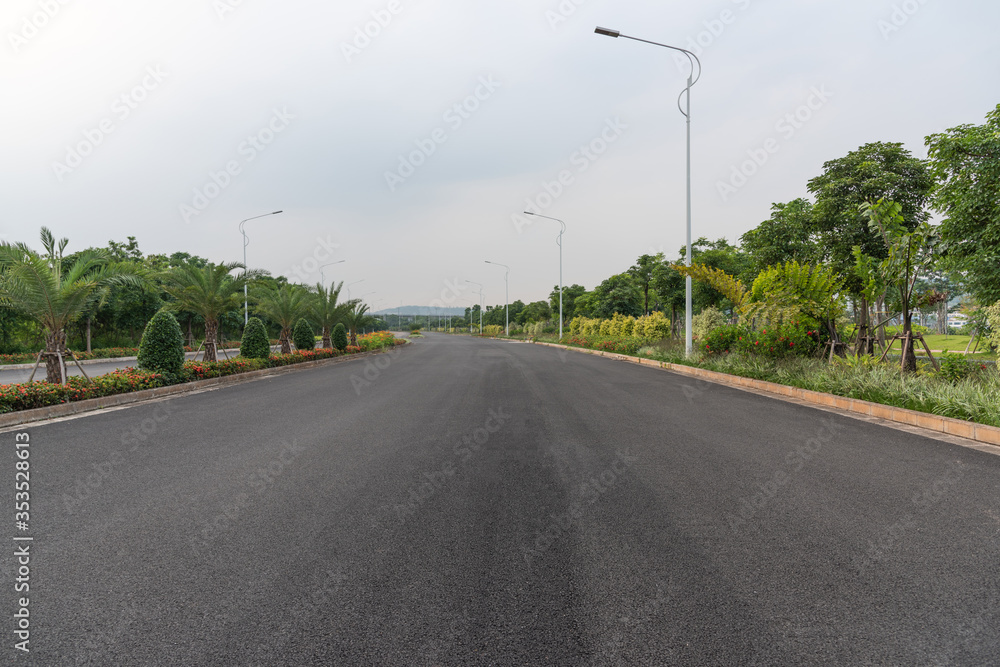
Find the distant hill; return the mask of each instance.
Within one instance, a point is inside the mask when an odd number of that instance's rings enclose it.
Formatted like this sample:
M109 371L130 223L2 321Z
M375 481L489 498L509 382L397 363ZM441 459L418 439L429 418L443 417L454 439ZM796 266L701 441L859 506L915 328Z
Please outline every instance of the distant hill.
M374 315L396 315L397 313L404 316L409 315L414 315L425 316L430 315L434 316L441 315L464 316L466 311L466 307L435 308L427 306L411 306L401 306L397 308L385 308L375 312Z

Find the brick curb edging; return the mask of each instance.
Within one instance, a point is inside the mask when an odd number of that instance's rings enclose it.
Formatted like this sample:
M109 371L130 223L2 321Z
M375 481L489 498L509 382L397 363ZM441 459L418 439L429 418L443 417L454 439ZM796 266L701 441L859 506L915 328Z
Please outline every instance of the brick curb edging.
M705 369L619 354L549 343L539 342L535 344L581 352L653 367L725 385L748 388L800 400L814 405L834 408L969 439L989 445L1000 446L1000 428L906 409L779 384L767 381L737 376Z
M0 428L10 427L112 407L131 404L169 396L180 395L210 388L234 385L336 363L341 363L385 353L387 348L383 349L259 370L249 372L138 391L32 409L0 414Z

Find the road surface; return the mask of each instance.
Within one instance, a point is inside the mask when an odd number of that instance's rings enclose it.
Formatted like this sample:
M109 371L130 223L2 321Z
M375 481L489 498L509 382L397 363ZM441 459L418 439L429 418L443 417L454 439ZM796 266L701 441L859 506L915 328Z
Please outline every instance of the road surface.
M13 648L16 564L10 545L3 560L9 665L627 665L996 664L1000 653L1000 457L826 412L643 367L540 346L430 334L405 349L371 358L29 428L31 489L30 529L7 533L35 537L30 544L30 657ZM1 432L8 471L3 506L14 515L14 431Z

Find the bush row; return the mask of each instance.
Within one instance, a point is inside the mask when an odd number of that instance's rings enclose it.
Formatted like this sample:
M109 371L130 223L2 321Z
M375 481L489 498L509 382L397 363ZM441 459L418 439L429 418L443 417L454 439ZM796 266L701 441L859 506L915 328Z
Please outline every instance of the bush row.
M661 312L657 311L638 318L631 316L626 317L617 313L611 319L604 319L576 317L570 321L569 329L571 334L580 334L586 336L601 336L619 338L627 338L632 337L656 340L664 339L671 335L671 321Z

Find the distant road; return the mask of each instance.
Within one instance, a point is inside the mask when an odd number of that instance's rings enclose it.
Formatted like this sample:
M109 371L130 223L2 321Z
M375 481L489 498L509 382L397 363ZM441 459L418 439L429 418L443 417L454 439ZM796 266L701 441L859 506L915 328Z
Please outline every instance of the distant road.
M33 665L996 665L1000 654L1000 457L815 409L636 365L533 345L429 334L404 350L220 389L31 427L31 618ZM14 434L6 432L4 499L14 533ZM15 563L10 546L2 560L9 619L13 615ZM15 657L10 629L3 650Z

